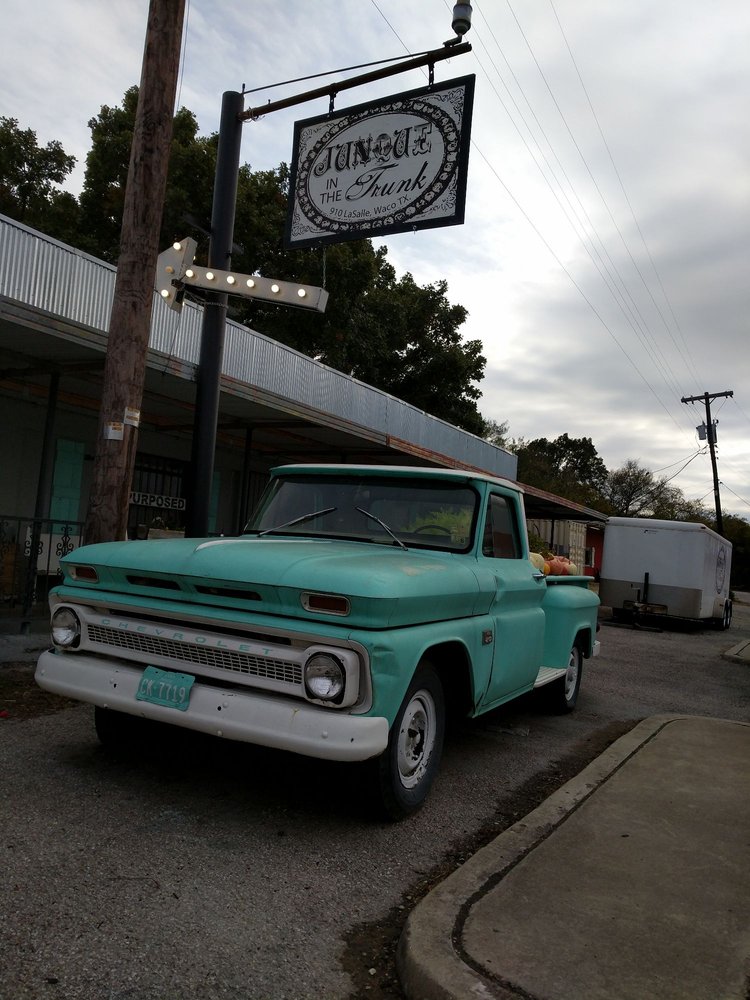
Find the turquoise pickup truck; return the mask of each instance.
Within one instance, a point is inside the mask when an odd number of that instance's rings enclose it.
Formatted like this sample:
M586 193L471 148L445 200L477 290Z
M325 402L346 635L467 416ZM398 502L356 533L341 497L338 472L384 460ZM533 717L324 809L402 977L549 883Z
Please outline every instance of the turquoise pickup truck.
M468 471L407 467L299 465L276 468L252 521L240 537L130 541L83 546L63 559L63 582L50 593L53 648L40 655L35 678L42 688L95 705L96 732L104 745L129 741L144 718L319 758L365 763L379 807L392 819L403 818L423 803L439 767L447 712L474 717L540 686L555 711L571 711L578 697L583 659L597 654L597 600L585 577L546 577L529 560L522 493L517 484Z

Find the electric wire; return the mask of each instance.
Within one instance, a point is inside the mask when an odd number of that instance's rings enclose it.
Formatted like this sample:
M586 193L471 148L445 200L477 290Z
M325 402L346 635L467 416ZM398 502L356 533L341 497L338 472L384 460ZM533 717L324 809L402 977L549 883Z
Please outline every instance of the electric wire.
M742 408L734 396L730 397L732 401L741 414L744 418L746 420L750 423L750 417Z
M549 0L553 13L573 66L617 180L654 274L675 326L681 337L684 350L678 345L662 311L640 269L633 258L620 232L621 238L632 260L643 285L648 293L688 372L694 380L696 387L700 384L690 350L643 233L604 132L585 83L554 4L554 0Z
M241 92L243 96L264 91L291 84L303 82L340 73L392 63L399 62L418 55L426 55L429 50L422 52L410 53L406 56L393 57L340 68L308 75L250 89L243 88ZM371 0L374 4L375 0Z
M587 295L527 213L502 179L498 172L472 138L471 146L482 159L531 227L558 265L563 271L579 293L598 320L605 329L659 404L681 433L685 432L634 360L620 342L615 333L591 300ZM407 52L408 48L396 30L379 8L375 0L370 1Z
M676 374L661 349L585 208L492 30L484 15L479 11L543 137L615 273L615 279L603 260L592 237L587 235L579 214L546 155L480 35L475 34L535 146L576 219L574 223L511 112L475 52L475 56L495 95L522 141L573 230L599 272L600 276L668 389L678 398L681 394ZM510 2L505 0L548 92L609 217L680 358L691 377L697 379L687 344L625 188L588 92L552 0L550 4L584 94L664 299L683 342L684 349L678 344L662 310L633 254L570 126ZM472 140L471 145L487 166L550 254L568 278L662 408L681 433L686 432L631 355L620 342L614 331L559 257L476 142ZM408 47L375 0L370 1L408 54ZM617 286L618 280L633 307L628 306ZM697 451L683 469L700 454L705 452ZM684 421L691 423L687 413ZM599 257L600 267L593 256Z
M599 197L635 268L642 275L635 260L632 255L606 198L600 187L578 142L539 62L524 30L509 0L506 0L506 4L513 18L548 93L583 165ZM605 247L605 252L613 268L620 278L626 293L638 315L646 328L649 328L618 269ZM661 370L664 378L664 368L672 370L649 329L648 334L653 342L655 351L663 358L663 365L657 365ZM672 372L673 383L670 387L669 377L665 377L665 382L677 398L680 394L677 381ZM493 32L493 39L498 43Z
M475 53L478 64L535 164L585 251L594 265L613 299L662 378L676 398L680 396L680 387L674 379L670 382L670 370L665 360L660 360L648 342L643 319L612 259L598 234L583 204L577 195L568 175L553 148L531 105L526 102L560 169L583 212L590 227L596 235L609 262L605 262L592 237L588 235L577 211L563 185L555 178L560 194L555 189L541 167L533 151L495 86L481 61ZM485 45L480 39L481 44L527 129L541 156L554 177L554 168L531 131L519 107ZM575 223L560 199L561 193L576 218ZM628 304L627 297L631 300L632 306ZM617 286L617 277L622 290Z
M741 496L729 487L722 480L721 486L748 507L750 508L750 501Z
M702 448L688 456L682 458L664 467L652 471L654 475L674 467L684 461L686 457L691 459L697 457L698 455L706 453L706 448Z
M190 7L190 0L186 0L184 29L182 41L182 48L180 60L180 67L178 77L178 86L174 111L179 111L180 107L182 88L184 77L189 31Z

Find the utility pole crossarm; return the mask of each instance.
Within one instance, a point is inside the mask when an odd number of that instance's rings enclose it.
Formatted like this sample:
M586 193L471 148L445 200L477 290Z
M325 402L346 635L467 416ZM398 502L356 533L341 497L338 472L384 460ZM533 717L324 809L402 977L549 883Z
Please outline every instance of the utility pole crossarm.
M714 393L705 393L697 396L681 397L681 403L704 402L708 399L712 401L717 398L728 397L733 397L733 393L732 389L727 391Z

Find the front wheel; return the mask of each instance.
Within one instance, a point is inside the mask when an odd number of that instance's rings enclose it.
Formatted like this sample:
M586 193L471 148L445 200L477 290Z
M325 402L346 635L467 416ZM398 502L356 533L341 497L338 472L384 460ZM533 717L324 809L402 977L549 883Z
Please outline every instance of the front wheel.
M395 820L404 818L419 808L426 798L439 767L445 730L445 711L443 687L438 675L431 666L424 664L418 668L390 731L388 746L375 763L380 803L386 816Z
M560 715L571 712L575 707L579 693L582 675L582 663L583 659L581 649L577 646L573 646L570 653L568 667L564 676L548 685L547 690L548 701L551 709Z

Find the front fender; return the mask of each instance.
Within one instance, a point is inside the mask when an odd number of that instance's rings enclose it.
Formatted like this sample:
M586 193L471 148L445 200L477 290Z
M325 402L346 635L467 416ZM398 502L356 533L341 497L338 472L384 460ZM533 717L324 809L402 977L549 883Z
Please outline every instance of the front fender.
M353 632L350 637L367 647L370 657L370 666L373 696L372 704L367 714L386 717L391 725L400 707L418 664L436 647L453 644L461 648L464 656L456 658L455 670L465 669L461 659L469 666L472 695L475 699L481 691L491 668L493 646L482 644L483 629L487 629L489 619L480 617L380 632L376 636Z

